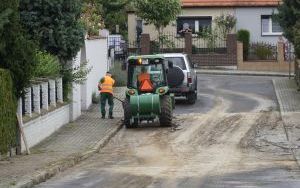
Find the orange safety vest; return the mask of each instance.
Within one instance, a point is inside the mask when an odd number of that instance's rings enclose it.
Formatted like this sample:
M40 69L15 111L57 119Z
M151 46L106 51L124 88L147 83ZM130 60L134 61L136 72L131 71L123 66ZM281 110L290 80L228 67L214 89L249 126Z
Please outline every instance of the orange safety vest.
M140 75L139 73L138 79L140 83L144 81L145 80L150 80L150 74L146 73L141 73Z
M113 86L115 82L115 80L108 76L106 76L104 77L104 81L103 83L99 83L101 88L100 92L103 93L109 93L113 94Z

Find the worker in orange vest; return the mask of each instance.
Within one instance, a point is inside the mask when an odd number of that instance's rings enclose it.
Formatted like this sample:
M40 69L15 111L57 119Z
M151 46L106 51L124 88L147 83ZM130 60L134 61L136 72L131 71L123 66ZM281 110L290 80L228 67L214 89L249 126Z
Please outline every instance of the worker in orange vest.
M140 83L144 81L145 80L150 80L150 74L147 72L146 67L141 67L141 72L138 76L138 80Z
M151 91L153 90L153 86L150 78L150 74L147 71L146 67L142 67L141 69L141 73L138 75L138 79L140 86L140 90L143 91Z
M98 88L100 92L100 101L101 109L102 119L105 119L106 112L105 108L106 104L106 101L108 101L109 109L109 118L111 119L115 118L113 116L113 109L114 105L113 98L113 85L115 84L115 80L112 78L112 74L109 72L107 72L105 76L101 79L98 85Z

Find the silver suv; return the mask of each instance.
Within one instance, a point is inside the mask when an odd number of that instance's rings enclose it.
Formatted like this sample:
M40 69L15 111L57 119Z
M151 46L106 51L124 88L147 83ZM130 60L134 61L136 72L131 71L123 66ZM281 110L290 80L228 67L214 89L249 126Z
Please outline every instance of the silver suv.
M187 98L188 103L193 104L196 102L197 98L197 75L193 65L189 59L188 55L187 54L177 53L169 53L167 54L161 54L168 62L171 67L168 71L167 78L168 76L168 84L170 88L170 93L174 93L176 97L177 96L183 96Z

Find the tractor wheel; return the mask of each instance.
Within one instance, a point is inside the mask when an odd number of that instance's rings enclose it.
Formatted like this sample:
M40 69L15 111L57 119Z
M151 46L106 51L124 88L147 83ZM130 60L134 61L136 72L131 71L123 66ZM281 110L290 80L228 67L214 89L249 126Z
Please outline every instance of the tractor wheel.
M159 119L161 127L162 126L172 126L172 102L171 97L166 95L161 98L161 113Z
M131 124L131 111L130 106L129 99L125 99L124 104L123 102L124 107L123 105L124 111L124 123L126 128L135 128L137 127L137 123L135 122Z
M187 92L187 100L189 104L195 104L195 103L197 99L197 93L193 92L189 92L188 94Z

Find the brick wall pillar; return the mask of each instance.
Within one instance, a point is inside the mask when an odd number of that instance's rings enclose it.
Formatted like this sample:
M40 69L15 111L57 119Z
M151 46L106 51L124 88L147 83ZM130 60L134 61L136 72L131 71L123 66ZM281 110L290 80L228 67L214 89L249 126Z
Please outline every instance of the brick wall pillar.
M238 54L237 49L237 35L235 34L228 34L227 37L227 59L228 63L233 64L231 65L236 65L238 64L237 59Z
M40 85L36 85L38 84L32 86L32 88L33 94L32 92L33 96L33 98L34 112L38 114L42 113L41 112L40 103L41 98L40 100Z
M41 82L42 97L42 109L48 111L49 107L48 102L48 82L43 82L42 84Z
M185 36L185 47L184 52L187 54L192 54L192 33L185 33L184 38Z
M230 54L237 54L237 44L236 46L237 42L237 35L235 34L228 34L227 37L227 52Z
M140 40L141 48L141 53L142 55L146 55L150 54L150 35L148 34L141 34L141 42Z
M57 78L56 81L56 86L57 98L57 102L62 103L63 103L63 89L62 78Z
M285 59L284 61L285 58L284 57L284 42L278 42L277 45L277 59L278 63L284 63Z
M30 117L32 117L32 104L31 97L32 93L31 92L31 88L26 88L25 93L26 93L25 96L24 104L25 106L25 114L29 116Z
M239 41L237 43L237 61L238 67L241 66L242 66L243 60L243 43Z
M22 97L21 99L20 97L18 101L17 112L20 117L22 117L22 112L23 114L22 109L22 103L25 101L22 101Z
M50 97L50 105L56 107L56 93L55 80L49 80L50 92L49 91Z

